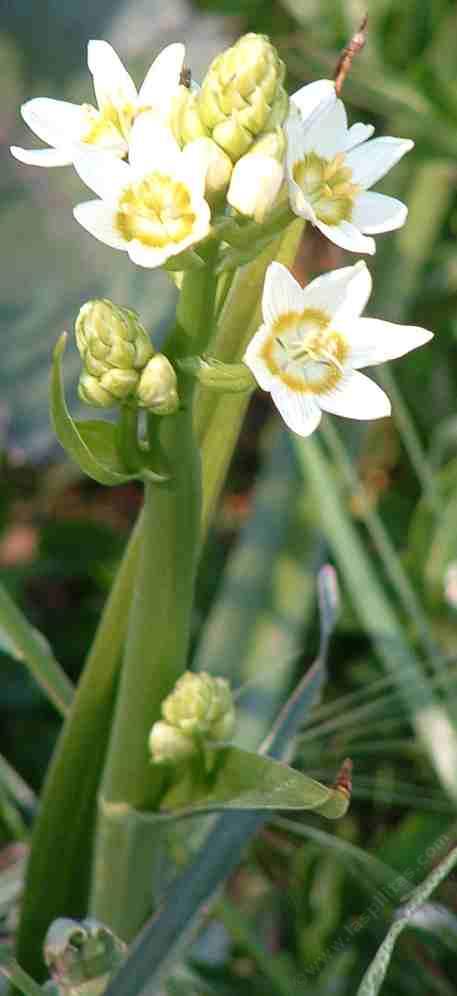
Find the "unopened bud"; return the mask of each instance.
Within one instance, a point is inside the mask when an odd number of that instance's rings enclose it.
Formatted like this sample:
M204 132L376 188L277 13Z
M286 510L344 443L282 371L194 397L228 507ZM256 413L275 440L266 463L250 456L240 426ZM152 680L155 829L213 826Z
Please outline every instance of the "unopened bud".
M143 407L159 415L173 414L179 408L179 402L176 373L170 361L162 354L156 354L146 365L141 375L136 392L138 403Z
M209 69L197 98L197 105L201 119L215 141L224 149L234 162L247 152L257 136L263 132L273 129L284 121L288 107L288 98L283 86L285 68L275 49L266 36L250 33L239 39L236 44L215 58Z
M227 196L228 203L241 214L254 219L257 223L262 223L276 202L283 181L284 173L283 167L276 159L259 154L247 154L238 161L234 168Z
M79 384L79 396L88 404L104 407L109 407L130 399L134 393L142 370L154 353L150 340L135 311L115 305L108 300L95 300L86 303L80 310L75 327L77 345L82 358L83 368Z
M254 142L247 155L258 155L274 159L281 163L283 162L286 148L286 141L284 131L280 126L264 134Z
M186 760L195 753L196 747L192 737L188 736L175 727L164 721L157 721L152 727L149 738L149 747L153 763L161 764L164 763L178 763Z
M44 958L52 980L56 985L61 996L100 996L107 986L112 976L124 959L127 951L126 945L105 925L94 919L88 918L81 921L59 918L53 922L47 932L44 944Z
M204 356L190 356L179 361L180 368L187 374L196 378L204 387L218 392L241 393L252 390L256 387L256 381L248 367L243 363L225 363L213 358Z
M207 165L205 184L205 196L210 199L224 191L227 187L229 183L233 168L231 160L221 148L211 138L201 138L192 143L196 150L199 149L203 160L205 160Z
M183 146L192 141L209 135L209 131L205 126L199 114L197 103L197 94L194 89L190 89L181 85L172 101L172 106L170 125L173 133L178 143Z
M231 736L235 722L235 711L230 686L225 679L213 676L205 672L196 673L185 672L177 682L173 691L162 703L162 714L167 723L186 735L197 735L213 740L225 740Z

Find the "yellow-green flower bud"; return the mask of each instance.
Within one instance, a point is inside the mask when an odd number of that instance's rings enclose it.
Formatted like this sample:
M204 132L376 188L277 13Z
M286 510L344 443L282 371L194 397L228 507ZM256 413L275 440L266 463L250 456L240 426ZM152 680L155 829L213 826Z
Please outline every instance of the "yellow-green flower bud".
M107 300L94 300L86 303L80 310L75 327L76 339L83 365L79 386L80 397L89 404L104 407L109 407L131 398L138 384L141 372L154 353L150 340L135 311L118 306Z
M283 162L286 146L286 139L282 128L278 126L277 128L264 134L258 139L253 144L249 150L248 155L258 155L276 159L279 163Z
M149 738L149 747L153 763L178 763L188 759L196 751L196 746L192 738L168 723L163 721L157 721L152 727Z
M80 921L63 918L59 918L50 925L44 943L44 959L49 970L51 978L56 985L60 996L101 996L114 973L124 959L127 951L126 945L107 926L90 917Z
M234 163L247 152L257 136L282 124L287 114L288 98L283 86L285 68L274 47L266 36L250 33L239 39L237 43L214 59L205 78L196 102L201 120L213 138L227 153Z
M194 91L184 86L180 86L177 93L173 99L172 104L170 124L171 129L178 143L183 146L192 141L209 135L209 131L205 126L199 114L197 100L197 93Z
M173 414L179 407L179 400L177 388L177 380L175 371L167 357L162 354L156 354L146 365L141 375L136 392L136 397L139 404L159 415Z
M132 398L139 381L139 374L133 370L112 369L98 377L92 375L83 370L78 385L78 392L81 400L92 406L101 407L110 407Z
M162 714L167 723L186 735L199 735L211 740L225 740L231 736L235 722L235 711L230 686L225 679L213 676L205 672L196 673L185 672L177 682L173 691L162 703Z

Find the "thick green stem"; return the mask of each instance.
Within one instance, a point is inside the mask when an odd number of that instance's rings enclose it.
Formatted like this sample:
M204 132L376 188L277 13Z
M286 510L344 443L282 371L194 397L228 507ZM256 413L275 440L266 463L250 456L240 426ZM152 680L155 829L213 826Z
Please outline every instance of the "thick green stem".
M43 978L42 944L47 927L57 916L78 917L86 914L97 790L103 765L111 723L115 686L122 644L125 638L130 598L141 543L142 520L140 516L130 539L127 550L108 599L100 625L49 769L34 830L23 901L18 939L18 958L22 966L39 978Z
M257 259L241 268L232 281L226 296L216 331L209 345L211 355L226 362L233 362L241 359L248 343L261 321L261 298L265 272L270 262L275 259L292 267L303 232L303 222L297 218L287 229L282 237L277 239L264 250ZM223 395L202 388L198 391L195 408L195 430L201 447L202 459L203 502L202 509L202 536L205 536L217 502L238 437L249 399L246 395Z
M114 722L101 793L91 912L128 941L143 922L149 908L151 884L143 869L152 867L155 841L148 843L141 862L135 852L137 838L125 807L154 807L159 801L163 786L163 776L160 769L151 766L147 744L151 725L159 717L162 701L186 666L200 529L200 472L198 451L193 440L191 395L187 396L183 408L175 415L161 419L159 443L171 467L173 489L161 490L146 484L142 546L130 616L127 642Z

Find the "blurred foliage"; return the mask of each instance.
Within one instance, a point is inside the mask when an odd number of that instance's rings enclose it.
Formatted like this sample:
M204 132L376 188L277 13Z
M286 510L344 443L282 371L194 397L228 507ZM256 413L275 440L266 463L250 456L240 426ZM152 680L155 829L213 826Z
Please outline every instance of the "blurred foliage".
M436 332L434 343L378 375L393 401L394 419L367 426L342 421L295 448L271 416L266 396L254 398L200 571L194 623L194 666L230 676L239 692L238 744L253 747L294 683L314 657L318 638L315 590L316 570L329 558L338 566L344 610L332 648L325 698L311 715L297 743L297 762L312 776L331 782L342 759L349 754L355 763L354 802L345 820L329 829L318 817L277 818L257 836L218 908L168 987L170 994L353 996L389 927L394 910L457 841L454 785L457 775L448 741L418 725L420 683L455 728L457 713L457 363L457 261L456 232L457 118L456 9L453 0L371 0L369 40L344 87L350 118L373 121L381 133L413 136L417 147L381 186L409 203L410 221L402 232L380 237L372 268L375 292L368 311L391 320L422 324ZM6 95L0 113L5 149L0 191L0 210L5 252L0 278L0 315L5 327L0 385L4 456L0 497L0 577L48 639L68 674L75 680L141 495L135 486L103 490L53 461L46 411L50 350L63 326L70 327L82 300L102 293L139 310L146 325L158 335L173 305L173 292L166 277L138 271L122 257L89 239L72 223L70 207L82 194L70 170L47 172L16 166L5 151L10 141L27 142L15 108L26 96L42 94L88 99L88 77L81 73L81 50L87 37L102 32L115 3L97 5L45 4L29 30L32 5L7 3L0 46ZM34 800L14 769L35 789L39 788L60 721L3 643L0 750L12 767L0 765L0 921L11 936ZM236 16L238 29L270 32L288 66L291 91L317 75L332 75L340 51L360 22L366 5L359 0L197 0L198 16ZM419 922L399 937L382 996L450 996L457 991L455 878L441 884ZM303 283L322 270L350 260L309 231L296 266ZM130 67L139 80L150 59L146 52ZM380 647L381 622L388 618L392 643ZM404 654L414 661L410 686L404 683ZM76 351L66 373L76 376Z

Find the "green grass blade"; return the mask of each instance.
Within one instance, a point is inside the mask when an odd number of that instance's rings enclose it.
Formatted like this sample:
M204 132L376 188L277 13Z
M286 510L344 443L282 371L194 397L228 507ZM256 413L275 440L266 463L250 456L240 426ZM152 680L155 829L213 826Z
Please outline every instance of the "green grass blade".
M30 625L23 614L16 605L4 587L0 583L0 627L6 634L8 639L15 651L15 656L26 664L34 678L50 700L63 717L67 714L73 698L73 688L72 684L54 657L44 637Z
M365 975L357 992L357 996L378 996L387 973L397 939L404 929L414 924L414 915L437 887L453 869L457 862L457 847L454 847L448 855L412 893L407 905L400 909L398 918L394 922Z
M306 484L311 488L315 506L319 511L319 519L343 580L363 627L370 636L380 659L393 678L403 698L412 723L429 756L442 783L452 798L457 800L457 737L446 711L434 694L423 665L411 649L391 601L385 593L352 521L318 439L315 435L304 442L298 440L295 445L298 460L303 472Z

